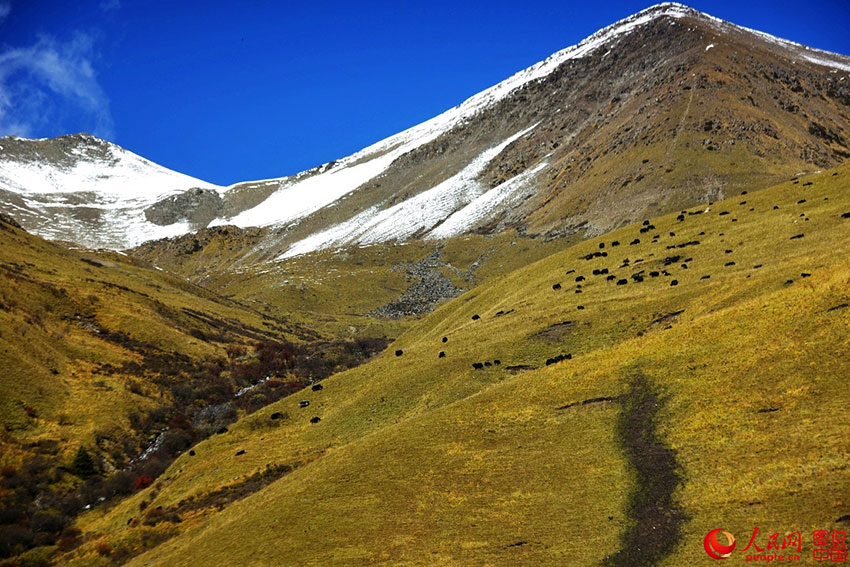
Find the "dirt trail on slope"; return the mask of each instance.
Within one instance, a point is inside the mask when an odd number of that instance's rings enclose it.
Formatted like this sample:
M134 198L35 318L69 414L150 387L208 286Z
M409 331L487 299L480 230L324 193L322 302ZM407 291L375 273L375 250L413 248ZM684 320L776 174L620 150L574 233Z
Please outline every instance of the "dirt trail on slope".
M674 550L680 540L682 525L687 519L685 512L674 500L674 492L682 481L674 450L666 446L656 433L657 418L664 402L645 375L636 372L630 379L628 392L620 401L622 409L617 422L617 438L634 474L634 488L629 498L627 514L628 525L622 536L621 549L606 558L603 564L607 567L640 567L656 565Z

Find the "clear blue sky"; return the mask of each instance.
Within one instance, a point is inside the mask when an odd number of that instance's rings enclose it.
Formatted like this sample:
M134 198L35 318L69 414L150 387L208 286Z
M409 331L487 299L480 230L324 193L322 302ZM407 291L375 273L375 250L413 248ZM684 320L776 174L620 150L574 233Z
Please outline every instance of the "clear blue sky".
M602 27L651 5L653 1L576 2L523 0L392 2L139 1L125 0L0 0L0 133L42 137L85 131L97 134L168 167L220 184L291 174L343 156L433 116L560 49L573 44ZM850 55L850 4L847 0L745 1L694 0L690 5L715 16L822 49Z

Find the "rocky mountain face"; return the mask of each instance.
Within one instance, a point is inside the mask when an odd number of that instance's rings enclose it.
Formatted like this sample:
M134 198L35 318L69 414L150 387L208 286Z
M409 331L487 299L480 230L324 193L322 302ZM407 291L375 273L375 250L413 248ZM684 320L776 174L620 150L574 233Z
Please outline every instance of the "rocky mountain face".
M678 4L661 4L622 20L473 97L437 117L349 156L291 177L216 187L149 164L134 170L134 185L144 190L127 197L114 168L133 153L84 135L37 141L4 138L0 144L0 204L29 230L48 237L74 240L90 246L125 248L150 239L179 235L208 226L263 227L261 242L250 249L252 259L281 259L324 248L417 238L440 239L468 233L491 233L511 228L529 236L596 235L638 219L717 199L744 188L757 189L795 175L835 165L850 156L850 58L815 50L730 24ZM83 156L88 167L100 170L97 186L116 185L111 191L89 188L88 181L64 185L66 177L53 172L76 171ZM51 191L32 189L33 181L53 180Z

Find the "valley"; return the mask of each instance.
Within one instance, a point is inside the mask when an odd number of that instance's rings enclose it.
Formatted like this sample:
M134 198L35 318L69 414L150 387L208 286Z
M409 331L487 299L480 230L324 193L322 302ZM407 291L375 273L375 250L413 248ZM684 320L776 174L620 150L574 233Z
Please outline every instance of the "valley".
M110 142L83 133L47 139L0 138L0 535L0 567L104 567L224 565L585 566L714 565L705 534L722 527L738 539L731 561L745 561L747 540L766 548L770 534L802 534L802 564L812 564L812 531L845 532L850 525L848 346L850 320L850 60L723 21L679 4L664 3L621 20L433 118L353 154L292 176L218 186L160 166Z

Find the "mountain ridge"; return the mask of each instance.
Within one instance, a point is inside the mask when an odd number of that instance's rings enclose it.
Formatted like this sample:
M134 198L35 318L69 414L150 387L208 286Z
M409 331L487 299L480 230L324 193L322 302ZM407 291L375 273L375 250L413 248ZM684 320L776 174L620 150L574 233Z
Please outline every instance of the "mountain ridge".
M262 246L264 261L278 260L319 249L391 239L434 238L513 227L531 235L558 235L579 231L595 234L636 218L659 201L670 210L722 192L724 185L741 183L734 176L756 176L767 164L749 158L766 152L752 146L695 177L670 180L656 170L629 175L617 164L576 164L576 159L590 148L601 149L610 144L624 144L632 154L643 153L644 140L621 136L661 102L669 106L642 130L661 130L663 120L680 121L673 137L656 141L668 169L693 159L692 140L680 140L683 134L692 137L705 124L690 125L689 112L707 114L700 122L717 124L691 90L727 83L722 95L733 99L756 80L764 96L750 96L751 107L735 109L729 120L738 129L731 143L756 135L755 147L772 137L786 144L782 152L796 161L783 175L834 165L850 153L846 145L850 91L839 73L850 70L850 59L732 24L678 3L661 3L623 19L513 75L439 115L342 158L291 176L243 182L220 188L197 180L200 190L182 197L156 186L143 207L128 207L104 221L91 203L77 203L64 217L78 217L48 231L43 225L60 217L55 203L33 203L7 184L0 187L0 203L17 212L26 228L44 236L65 238L89 246L129 248L151 238L174 237L209 226L263 227L268 233ZM380 229L382 215L406 200L409 208L443 206L440 215L408 217L415 226L408 230ZM450 193L434 192L435 203L419 195L437 187L506 139L512 142ZM754 107L772 105L771 97L790 108L814 110L828 120L796 125L788 116L765 113L761 122L749 120ZM633 182L629 189L642 204L607 211L598 201ZM544 118L544 124L522 141L512 137ZM647 103L632 108L628 102L642 93ZM778 174L761 182L764 187L781 179ZM703 144L708 150L724 149L708 141ZM732 70L715 71L732 59ZM557 79L566 73L573 77L569 84ZM788 78L791 96L780 83ZM601 137L591 130L609 128ZM638 85L640 73L651 73ZM656 57L640 57L642 50Z

